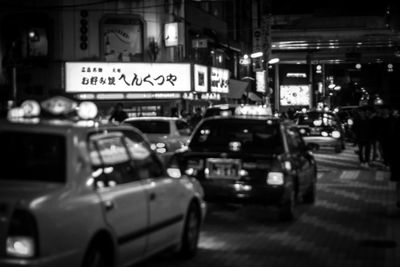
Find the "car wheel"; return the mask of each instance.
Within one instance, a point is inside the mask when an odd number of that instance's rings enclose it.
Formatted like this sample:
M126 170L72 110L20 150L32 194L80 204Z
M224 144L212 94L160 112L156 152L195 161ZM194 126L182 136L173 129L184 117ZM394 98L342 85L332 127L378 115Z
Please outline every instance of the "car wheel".
M100 247L95 245L91 245L85 255L83 262L82 267L111 267L111 265L107 257L107 253L105 250Z
M184 226L180 249L179 254L180 257L186 259L194 257L197 252L200 232L200 227L201 221L199 209L193 202L189 207Z
M285 200L279 207L279 219L282 221L290 221L294 220L295 216L295 211L296 195L295 190L291 190L289 199Z
M314 179L311 184L310 187L305 193L303 196L303 202L308 204L312 204L315 203L316 197L316 184Z

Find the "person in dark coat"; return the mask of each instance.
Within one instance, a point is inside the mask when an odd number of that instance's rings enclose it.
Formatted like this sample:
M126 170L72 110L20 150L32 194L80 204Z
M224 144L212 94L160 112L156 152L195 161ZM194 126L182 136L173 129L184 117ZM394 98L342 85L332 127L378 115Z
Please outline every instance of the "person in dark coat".
M195 112L192 117L191 116L190 123L191 127L195 128L197 124L203 119L202 110L200 107L197 107L195 110Z
M109 121L114 121L121 122L128 118L128 117L127 113L123 110L123 104L121 103L117 103L109 119Z
M357 112L354 120L353 129L355 134L356 142L358 146L358 154L361 166L364 167L368 167L370 162L371 144L371 127L370 112L365 108L360 108Z
M390 135L390 150L389 157L388 162L389 160L390 174L391 172L390 179L391 181L396 183L396 206L400 209L400 159L399 155L400 151L400 140L399 136L400 130L400 117L397 110L395 110L392 117L392 121Z

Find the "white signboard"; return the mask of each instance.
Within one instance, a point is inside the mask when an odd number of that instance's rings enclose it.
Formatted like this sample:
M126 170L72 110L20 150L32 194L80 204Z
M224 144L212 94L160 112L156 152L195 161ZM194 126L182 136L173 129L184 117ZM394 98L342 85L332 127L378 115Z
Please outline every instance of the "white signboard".
M229 91L229 70L219 68L211 67L211 84L210 88L212 93L228 93Z
M266 77L266 71L257 71L256 74L256 91L258 92L265 93L266 91L266 85L265 81Z
M88 92L90 93L103 92L186 92L191 90L191 68L190 64L172 63L143 63L87 62L67 62L65 70L66 93L75 93Z
M283 106L309 106L311 98L310 93L310 86L308 85L283 85L281 86L280 87L280 104Z
M194 67L194 91L199 92L207 92L208 90L208 68L205 66L195 64Z
M172 23L166 23L164 29L164 36L165 46L168 47L182 45L184 44L183 37L184 33L183 28L183 23L174 22Z

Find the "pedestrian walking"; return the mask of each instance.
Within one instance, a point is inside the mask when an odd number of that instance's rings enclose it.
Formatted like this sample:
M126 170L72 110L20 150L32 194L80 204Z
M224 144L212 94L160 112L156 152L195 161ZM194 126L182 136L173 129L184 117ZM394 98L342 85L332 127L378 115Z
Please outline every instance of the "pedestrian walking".
M192 128L196 127L196 126L203 118L202 109L199 107L198 106L195 110L195 112L191 118L190 120L190 124Z
M123 104L119 102L119 103L116 104L109 119L110 122L114 121L119 122L121 122L128 118L128 117L127 113L123 110Z
M371 121L369 115L368 109L364 108L360 108L357 112L354 119L354 123L353 127L358 148L358 154L361 167L369 167L370 162L371 144Z

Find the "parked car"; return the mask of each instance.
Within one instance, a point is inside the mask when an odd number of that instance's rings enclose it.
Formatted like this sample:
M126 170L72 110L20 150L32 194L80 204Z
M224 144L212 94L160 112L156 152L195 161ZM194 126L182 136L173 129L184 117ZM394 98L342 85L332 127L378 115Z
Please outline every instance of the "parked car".
M333 148L336 153L340 153L345 147L344 130L339 118L333 112L318 110L312 110L303 113L299 113L296 119L296 123L298 126L305 142L314 144L320 147L324 147Z
M195 130L189 142L187 150L176 154L183 172L197 177L204 189L206 201L215 202L229 202L245 204L258 204L278 207L280 218L286 220L295 218L295 205L298 199L302 199L308 203L314 203L316 195L317 166L314 158L310 150L305 144L295 125L270 116L249 116L241 111L241 115L219 116L210 117L203 120Z
M167 161L176 150L181 149L186 146L191 133L191 129L189 124L185 120L175 117L132 117L124 120L123 124L128 125L134 126L145 134L150 141L152 149L161 154Z
M129 266L167 248L175 248L179 255L190 257L196 253L200 230L206 209L201 186L195 178L180 174L179 169L164 165L141 132L130 126L120 126L94 121L96 107L93 103L83 102L79 105L68 99L56 97L39 104L33 101L23 103L21 107L10 110L8 119L0 121L0 142L3 152L0 156L0 238L0 266ZM79 119L73 113L78 109ZM40 117L45 112L49 118Z

